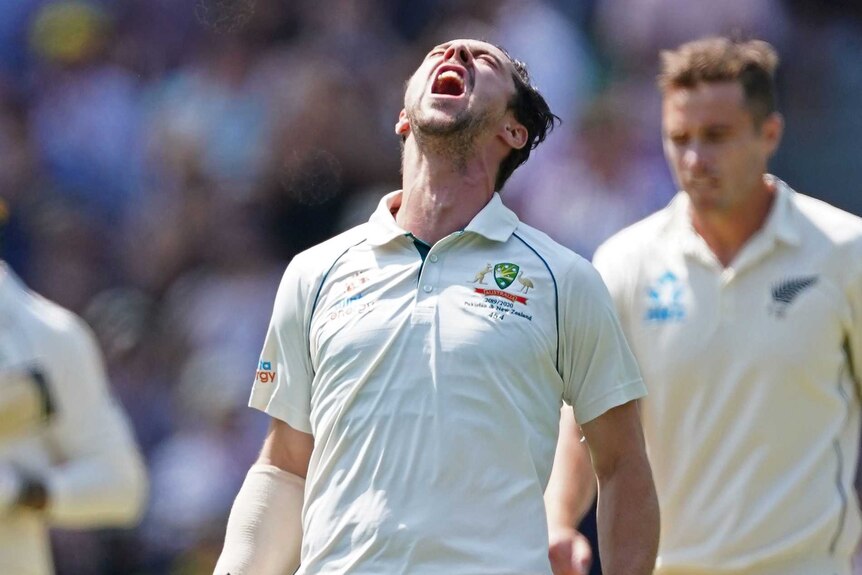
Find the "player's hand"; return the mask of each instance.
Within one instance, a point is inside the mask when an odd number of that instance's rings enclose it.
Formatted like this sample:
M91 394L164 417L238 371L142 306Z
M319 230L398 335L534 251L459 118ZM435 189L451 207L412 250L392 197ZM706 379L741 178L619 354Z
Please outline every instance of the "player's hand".
M4 515L15 507L18 501L22 486L22 478L18 472L12 467L6 464L0 463L0 515Z
M574 528L552 528L549 533L549 549L548 554L554 575L587 575L592 563L592 550L588 539Z

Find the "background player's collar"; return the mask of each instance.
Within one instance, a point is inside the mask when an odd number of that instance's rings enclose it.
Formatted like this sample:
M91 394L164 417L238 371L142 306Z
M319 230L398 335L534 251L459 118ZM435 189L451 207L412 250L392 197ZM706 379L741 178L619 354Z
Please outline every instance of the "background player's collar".
M764 177L776 185L776 197L770 213L764 226L764 230L774 234L776 239L792 246L798 246L801 242L798 220L792 199L796 192L780 179L770 174Z
M766 220L761 228L749 241L773 245L779 242L792 246L798 246L801 240L792 197L795 193L785 182L770 174L764 176L776 185L776 196ZM711 252L704 241L694 229L690 216L690 199L685 192L679 191L668 206L669 215L664 228L664 234L672 238L672 245L679 245L684 254L702 258L710 262L713 258Z

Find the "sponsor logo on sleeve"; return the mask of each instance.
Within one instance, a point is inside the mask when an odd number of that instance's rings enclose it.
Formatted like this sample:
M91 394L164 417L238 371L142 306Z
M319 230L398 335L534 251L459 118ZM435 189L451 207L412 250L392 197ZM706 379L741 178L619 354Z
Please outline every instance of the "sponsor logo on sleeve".
M261 383L273 383L276 378L276 372L273 370L271 361L260 360L256 376L255 381Z

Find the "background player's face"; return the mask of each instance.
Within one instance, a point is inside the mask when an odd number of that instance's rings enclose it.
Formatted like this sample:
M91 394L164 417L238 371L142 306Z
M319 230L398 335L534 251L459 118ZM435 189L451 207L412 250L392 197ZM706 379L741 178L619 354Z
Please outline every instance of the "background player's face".
M669 165L679 187L688 194L695 210L727 213L746 208L748 200L763 187L762 175L766 172L768 161L778 145L781 131L781 120L779 114L773 114L757 126L749 109L745 106L743 88L739 82L700 83L694 88L673 88L664 93L662 125L664 151Z
M409 81L405 95L405 113L410 129L433 135L453 134L465 131L478 131L506 115L509 103L515 92L512 61L499 49L488 43L472 40L455 40L439 45L430 51Z

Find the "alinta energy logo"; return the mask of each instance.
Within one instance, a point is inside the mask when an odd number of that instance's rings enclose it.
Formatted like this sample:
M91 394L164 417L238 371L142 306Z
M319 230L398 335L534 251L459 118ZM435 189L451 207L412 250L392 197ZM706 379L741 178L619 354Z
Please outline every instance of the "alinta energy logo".
M496 296L514 302L526 305L528 298L520 294L526 294L535 287L534 283L530 278L526 277L518 264L507 262L494 264L488 263L476 273L471 283L476 284L491 285L486 283L486 275L491 274L497 289L491 288L474 287L475 292L487 296ZM505 291L514 285L514 293Z
M343 289L346 299L350 300L355 299L359 296L361 296L361 292L363 288L369 281L364 272L356 272L344 282Z
M364 299L365 293L363 290L369 281L364 272L356 272L340 285L334 288L335 292L340 294L340 298L332 307L329 311L328 317L330 321L351 316L355 314L359 315L369 312L374 306L376 301Z
M258 368L256 372L256 381L262 383L273 383L276 378L276 372L273 370L271 361L260 360Z

